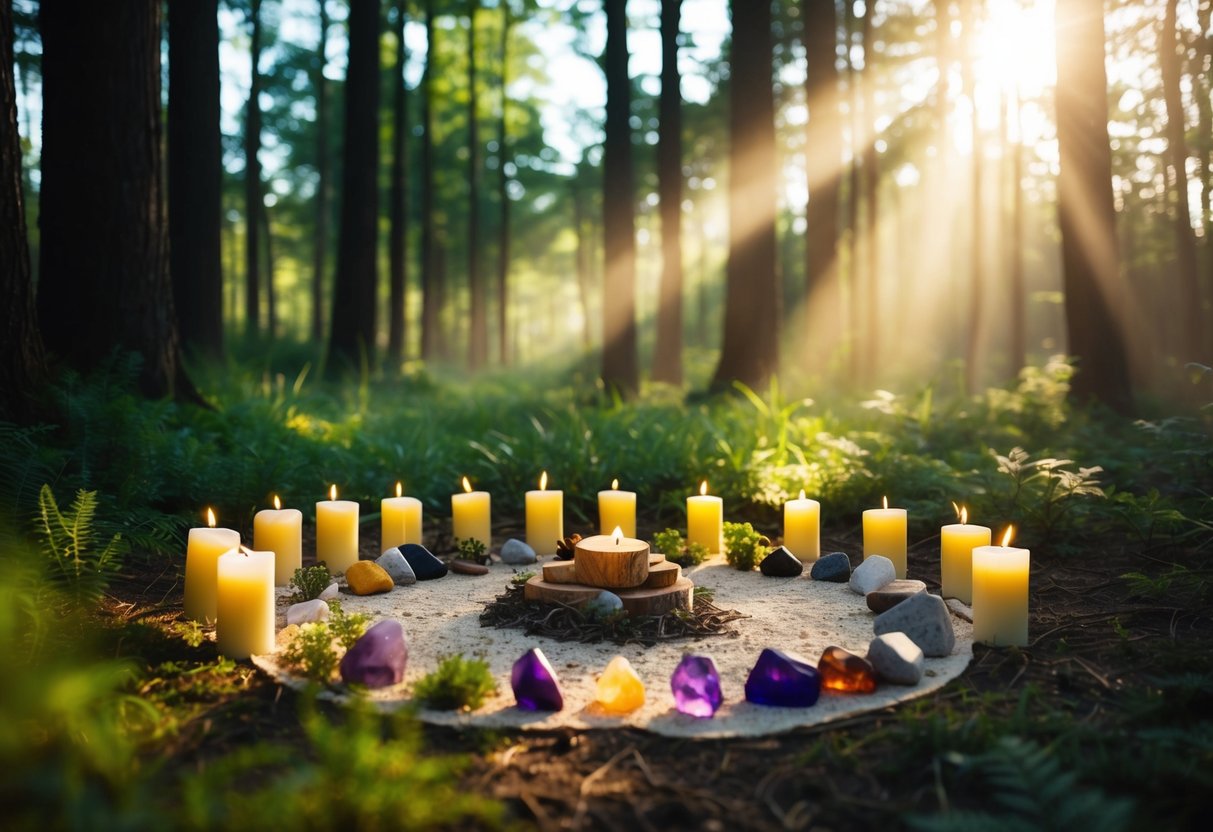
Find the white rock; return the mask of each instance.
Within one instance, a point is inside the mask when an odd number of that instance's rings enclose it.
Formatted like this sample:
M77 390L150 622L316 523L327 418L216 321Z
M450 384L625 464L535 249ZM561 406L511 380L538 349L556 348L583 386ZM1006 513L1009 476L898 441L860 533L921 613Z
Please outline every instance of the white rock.
M417 583L417 577L414 571L405 558L399 548L393 547L384 552L376 561L391 577L396 586L405 586Z
M852 572L849 583L850 589L861 596L879 589L896 579L896 568L891 560L883 556L873 555L864 559L862 563Z
M295 604L288 608L286 618L288 626L312 622L328 621L330 610L326 600L316 599Z
M924 670L924 652L904 632L889 632L872 639L868 649L867 660L871 663L879 678L890 683L906 685L915 685L921 680Z
M322 600L324 601L336 599L339 594L339 588L337 583L333 582L322 591L318 597L318 600Z
M955 645L955 635L948 609L941 597L921 591L877 616L874 622L874 631L877 636L899 631L907 636L929 657L940 657L950 655Z

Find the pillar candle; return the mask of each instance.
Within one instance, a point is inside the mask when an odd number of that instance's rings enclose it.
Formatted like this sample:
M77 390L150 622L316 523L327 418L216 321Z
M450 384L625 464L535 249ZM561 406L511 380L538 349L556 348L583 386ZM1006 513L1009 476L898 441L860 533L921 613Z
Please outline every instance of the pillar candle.
M271 653L275 645L275 619L274 586L275 552L232 549L218 558L218 619L216 629L217 648L221 655L231 659L245 659L252 655Z
M687 497L688 543L701 543L713 554L720 554L723 550L723 503L720 497L707 495L707 481L701 483L700 494Z
M223 528L214 528L216 522L213 510L207 509L209 527L192 528L188 534L184 596L184 613L190 619L201 622L214 621L217 615L216 597L217 577L217 561L221 554L240 545L240 534L234 530Z
M618 490L618 479L614 479L610 490L598 491L598 505L600 517L600 534L610 535L617 526L621 529L625 537L636 538L636 492Z
M487 551L491 546L491 497L488 492L473 491L468 478L464 476L463 481L464 493L453 494L451 498L453 525L453 534L457 541L467 539L477 539L483 543Z
M538 490L527 491L525 496L526 542L540 556L555 554L557 541L563 539L563 492L558 490L547 491L547 476L546 471L541 474Z
M907 568L907 513L905 509L888 507L888 501L886 496L883 509L864 510L862 519L864 547L863 553L865 559L871 555L881 555L891 560L895 565L897 578L902 579L906 578Z
M987 527L967 524L967 508L960 508L960 523L941 526L941 596L955 598L967 604L972 603L972 552L977 547L991 545L991 530Z
M820 555L820 502L806 498L803 488L798 499L790 500L784 506L784 534L783 545L802 561L816 561Z
M402 496L402 483L396 482L396 497L381 499L381 552L408 543L422 544L422 503L417 498Z
M974 640L992 646L1028 646L1028 596L1030 565L1030 550L1008 546L1013 529L1009 527L1000 546L980 546L972 550L972 615Z
M302 514L298 509L281 509L280 499L275 495L273 499L275 508L262 510L255 515L253 548L259 551L271 551L275 556L275 585L288 586L296 570L302 567L301 544Z
M317 560L324 562L332 574L342 574L359 559L358 525L359 521L359 503L352 501L338 500L336 484L330 488L330 499L316 503Z

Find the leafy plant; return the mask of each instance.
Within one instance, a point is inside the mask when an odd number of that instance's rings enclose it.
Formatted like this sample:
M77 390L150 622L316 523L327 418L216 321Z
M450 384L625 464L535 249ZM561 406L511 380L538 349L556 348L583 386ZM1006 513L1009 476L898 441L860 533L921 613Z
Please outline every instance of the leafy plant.
M172 623L172 631L181 638L189 647L194 648L200 647L206 637L201 624L197 621L191 620L189 621L177 621Z
M740 523L724 522L723 533L726 558L729 564L740 571L752 571L759 561L764 549L769 545L770 541L754 529L750 523Z
M496 692L498 686L491 673L487 662L479 658L468 659L459 654L442 657L437 668L418 681L414 689L414 697L427 707L440 710L474 710L482 705L486 697Z
M360 613L345 613L339 601L329 601L330 617L327 622L330 631L339 644L346 650L350 649L353 645L365 632L370 622L370 617Z
M362 614L345 614L339 602L334 601L329 604L331 612L328 621L308 623L301 625L298 632L281 653L283 663L301 672L307 679L324 684L331 681L341 657L365 631L370 618Z
M477 563L487 565L490 560L484 543L478 539L474 538L468 538L464 539L460 539L457 546L459 557Z
M531 571L526 571L517 574L511 578L511 584L520 586L526 583L538 573Z
M120 534L116 534L102 547L94 547L94 522L97 506L97 492L80 490L66 512L61 510L50 487L44 484L40 490L37 530L53 581L61 585L71 594L79 598L94 601L102 596L111 578L120 568L124 549Z
M1015 447L1006 455L995 454L998 472L1010 478L1010 491L1007 497L1007 510L1020 517L1025 524L1030 524L1046 535L1050 535L1058 531L1081 497L1106 497L1097 476L1104 469L1100 466L1070 468L1077 464L1071 459L1045 458L1033 460L1023 448Z
M692 566L702 563L710 554L706 546L697 542L689 543L685 541L680 531L672 528L668 528L653 535L653 546L656 551L666 555L667 560L685 566Z
M316 565L307 567L297 568L289 584L297 590L292 597L297 603L317 599L321 594L333 581L331 573L323 561Z

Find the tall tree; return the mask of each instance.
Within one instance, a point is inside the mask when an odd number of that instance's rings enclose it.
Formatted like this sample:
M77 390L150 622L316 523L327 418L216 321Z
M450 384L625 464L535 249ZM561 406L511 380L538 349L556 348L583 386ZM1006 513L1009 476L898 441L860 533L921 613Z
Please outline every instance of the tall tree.
M498 240L497 311L498 356L503 367L509 365L508 334L508 302L509 296L508 287L510 267L510 215L509 174L506 166L511 164L508 146L509 141L507 115L508 103L508 86L509 48L513 17L510 0L502 0L501 5L502 16L500 54L501 67L500 84L500 104L498 130L498 201L499 205Z
M441 287L437 266L435 208L435 175L433 131L434 72L436 55L434 0L425 0L424 7L427 42L426 60L422 81L422 114L423 130L421 154L422 182L421 284L422 290L422 325L421 358L427 362L438 357L441 343L440 331Z
M844 15L848 97L850 113L848 186L847 203L848 305L846 318L849 322L848 345L848 361L852 380L861 378L866 344L864 337L863 305L860 300L861 272L859 259L861 226L860 208L862 181L861 157L863 153L863 104L860 88L860 74L855 64L853 49L857 22L855 15L855 0L843 0L845 11Z
M396 0L396 44L395 63L392 78L393 102L393 152L390 189L389 294L389 315L388 363L394 373L398 369L404 356L406 340L407 254L408 196L407 181L407 131L407 89L404 77L407 54L405 35L407 15L407 0Z
M221 230L222 151L221 147L218 0L201 0L197 2L168 4L170 79L168 109L168 156L170 269L182 346L215 359L223 353Z
M864 128L862 132L864 201L865 215L863 232L867 294L864 304L867 312L865 377L873 380L880 365L880 351L881 335L880 314L881 302L879 258L880 245L879 210L879 160L876 143L877 122L874 12L875 0L866 0L862 25L863 71L859 79L863 92Z
M1011 209L1011 232L1008 250L1010 272L1008 286L1010 295L1009 310L1009 322L1011 330L1010 347L1010 375L1014 379L1027 364L1027 319L1024 262L1025 231L1024 226L1024 183L1022 99L1016 88L1014 113L1017 139L1007 145L1007 151L1010 155L1011 165L1010 184L1012 202Z
M261 77L259 66L262 50L261 0L251 0L250 8L251 32L250 49L251 71L249 97L247 105L244 143L245 155L245 166L246 243L245 247L246 279L245 285L246 311L246 332L256 334L260 327L260 246L259 239L263 208L262 172L259 156L261 141L262 112L260 103Z
M43 126L40 276L38 294L40 324L49 349L73 366L88 371L116 348L142 355L141 389L149 396L193 393L181 369L172 289L167 267L161 147L160 3L155 0L134 0L114 5L78 0L65 0L41 6L43 46Z
M777 171L770 3L732 0L732 41L730 49L729 170L729 239L723 343L712 386L721 390L735 380L758 389L778 370L779 289L776 270L776 185Z
M33 398L36 388L45 376L45 361L34 301L34 287L31 272L22 181L21 147L17 119L13 53L14 35L11 0L0 0L0 114L4 126L0 133L0 418L25 421L34 410Z
M467 120L468 124L468 273L470 301L469 368L474 371L481 369L487 361L488 342L486 290L480 266L480 182L481 178L477 108L476 15L480 5L479 0L468 0L467 7L468 19L467 42L468 64L467 82L468 86Z
M1055 11L1057 54L1056 119L1059 151L1058 202L1066 321L1070 352L1077 360L1077 370L1071 385L1071 396L1078 402L1098 401L1125 413L1132 407L1123 324L1123 301L1111 182L1111 155L1107 129L1107 83L1105 61L1105 38L1102 0L1057 0Z
M604 278L602 375L607 387L626 395L638 391L639 377L635 312L635 246L634 181L630 120L630 82L628 67L626 0L603 0L607 26L604 67L607 89L605 136L603 168L603 219L606 266Z
M662 264L656 338L652 374L654 380L681 386L683 377L681 355L683 339L683 271L681 226L682 184L682 133L680 75L678 64L678 41L680 29L681 0L661 0L662 63L657 158L659 200L661 216Z
M984 146L980 130L979 115L976 103L974 55L977 34L978 0L962 0L963 51L961 64L962 82L965 96L972 102L970 110L971 160L970 188L971 208L970 212L971 234L969 269L969 305L965 347L965 388L970 395L976 393L979 385L981 362L980 348L982 340L984 305L984 274L983 259L985 251L983 217L984 213L983 176Z
M345 98L344 155L336 275L329 352L331 365L339 369L365 361L369 365L373 360L375 342L378 197L377 165L379 157L379 0L351 0L349 19L349 51Z
M328 255L330 178L329 171L327 81L324 74L327 63L327 52L329 20L326 0L319 0L319 39L316 55L315 73L313 82L316 108L316 153L315 230L313 244L311 299L311 333L313 341L318 344L324 340L324 280Z

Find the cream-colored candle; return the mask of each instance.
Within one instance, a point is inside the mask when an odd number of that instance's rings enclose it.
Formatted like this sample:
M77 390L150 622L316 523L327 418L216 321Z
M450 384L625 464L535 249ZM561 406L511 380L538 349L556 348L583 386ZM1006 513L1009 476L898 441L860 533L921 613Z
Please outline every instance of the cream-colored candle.
M453 494L451 498L454 538L458 541L466 539L476 539L482 541L487 551L491 546L491 495L487 492L473 490L466 475L462 481L464 492Z
M359 523L359 503L337 499L337 488L335 484L330 487L330 499L316 503L317 560L325 563L332 574L342 574L359 559L358 527Z
M895 564L897 578L906 579L907 567L907 513L905 509L888 507L888 500L885 496L882 509L864 510L862 519L864 547L863 553L865 559L871 555L881 555L891 560Z
M214 621L217 616L216 594L217 580L217 561L221 554L240 545L240 534L234 530L223 528L215 528L216 521L214 510L207 508L208 527L190 528L187 545L184 596L184 612L187 617L198 622Z
M622 491L618 489L619 480L614 479L610 490L598 491L598 505L600 517L600 533L604 535L610 534L616 527L620 528L626 537L632 538L636 537L636 493L631 491Z
M977 547L991 545L991 530L987 527L967 524L967 507L961 507L958 511L960 523L941 526L941 595L946 598L955 598L967 604L972 603L972 552Z
M805 492L802 488L799 498L785 502L784 513L784 528L783 545L801 561L816 561L820 555L820 502L806 498Z
M218 560L218 619L216 629L217 648L220 654L231 659L244 659L256 654L265 654L273 652L275 639L275 615L274 590L275 553L267 551L252 551L236 548L222 554Z
M260 510L254 517L254 533L253 548L259 551L269 551L275 554L275 585L288 586L295 572L302 566L301 544L302 514L298 509L282 509L280 500L276 494L273 498L275 509Z
M538 490L527 491L525 495L526 543L540 556L549 555L556 553L556 542L563 539L563 492L559 490L547 490L547 474L545 470L541 476Z
M1008 547L1014 528L1008 527L1000 546L979 546L972 551L972 615L974 640L992 646L1028 646L1028 631L1030 553L1028 549Z
M706 480L701 483L700 494L687 497L688 543L702 543L712 555L723 553L723 500L719 497L707 495L707 484Z
M408 543L422 544L422 503L417 498L402 496L403 488L401 482L396 482L396 497L381 499L381 552Z

